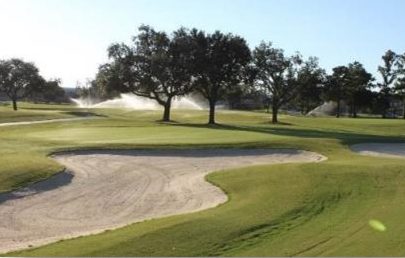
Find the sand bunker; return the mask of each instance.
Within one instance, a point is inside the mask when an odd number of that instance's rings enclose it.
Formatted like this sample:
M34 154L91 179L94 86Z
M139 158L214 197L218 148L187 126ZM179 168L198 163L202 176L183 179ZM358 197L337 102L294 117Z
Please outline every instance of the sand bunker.
M359 153L359 154L378 157L388 157L405 158L405 143L366 143L362 144L358 144L351 146L352 150Z
M48 180L19 191L0 195L0 252L6 252L44 244L67 238L101 232L107 229L112 229L136 222L171 215L198 211L214 207L227 201L227 196L218 188L205 181L204 176L211 172L225 169L255 165L298 162L317 162L325 160L324 156L308 151L256 149L246 150L236 149L222 150L114 151L80 152L54 156L54 158L66 167L70 172L62 173Z

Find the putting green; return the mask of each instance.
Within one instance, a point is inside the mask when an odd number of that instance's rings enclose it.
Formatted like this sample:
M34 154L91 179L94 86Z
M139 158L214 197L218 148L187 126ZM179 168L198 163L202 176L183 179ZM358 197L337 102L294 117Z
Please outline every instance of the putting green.
M173 117L178 123L164 124L155 121L160 118L160 112L130 112L126 110L97 110L92 111L105 117L93 120L8 128L0 128L0 189L5 191L45 178L59 170L60 166L45 156L50 153L59 150L89 148L206 148L241 148L245 147L276 148L292 148L313 151L328 157L328 161L314 164L284 164L269 166L264 165L211 174L206 179L225 190L230 201L216 208L196 213L153 220L92 236L63 241L36 249L7 255L38 256L199 256L203 255L266 256L328 256L401 256L405 250L405 226L402 221L405 210L405 160L358 155L350 150L349 145L368 142L396 142L405 141L405 120L312 118L281 116L282 125L272 125L268 123L269 115L257 112L220 112L218 118L219 126L205 126L206 112L194 111L175 111Z

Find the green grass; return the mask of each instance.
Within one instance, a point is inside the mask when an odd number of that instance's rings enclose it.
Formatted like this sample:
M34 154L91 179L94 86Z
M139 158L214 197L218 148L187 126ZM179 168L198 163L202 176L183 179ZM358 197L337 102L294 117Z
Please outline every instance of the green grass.
M13 111L11 106L8 103L0 105L0 123L5 123L25 121L33 121L44 120L57 119L78 117L87 115L89 113L84 110L80 110L76 108L72 105L64 104L56 104L52 105L42 104L35 104L23 102L18 103L18 111Z
M244 147L297 148L319 152L330 158L326 162L314 164L290 164L242 168L227 172L211 173L206 179L222 188L230 196L230 201L219 207L201 212L152 220L96 235L63 241L36 249L10 254L23 256L253 256L399 256L405 253L405 226L402 222L405 211L405 160L367 157L353 154L348 147L351 143L405 141L405 120L312 118L281 116L282 125L270 125L268 114L244 112L220 112L218 116L219 126L205 126L206 112L174 111L173 116L175 123L167 124L156 122L160 117L160 112L134 112L123 110L97 110L93 112L105 116L91 120L4 128L0 129L0 191L5 191L45 178L61 169L59 165L45 156L51 152L69 149L96 148L173 148ZM388 228L386 232L378 232L367 225L370 219L378 219Z

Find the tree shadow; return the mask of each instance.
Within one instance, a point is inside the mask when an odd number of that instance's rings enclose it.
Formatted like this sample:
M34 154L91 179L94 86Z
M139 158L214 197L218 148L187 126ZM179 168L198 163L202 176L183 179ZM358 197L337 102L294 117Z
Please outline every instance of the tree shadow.
M213 125L203 124L177 123L179 124L173 124L173 126L178 126L187 127L208 129L217 130L223 130L247 132L270 134L274 135L283 136L297 137L308 138L315 138L332 139L336 139L347 145L364 142L370 141L377 142L396 142L401 141L405 142L405 137L397 136L384 136L376 134L370 134L353 132L333 131L324 130L318 129L310 129L292 128L294 127L287 128L280 124L276 125L262 126L241 126L225 124L217 124ZM285 124L288 125L293 125L291 124Z
M84 111L68 111L63 113L66 114L78 117L108 117L105 115L101 114L92 112Z
M155 121L157 124L164 125L176 125L181 124L177 121L173 120L167 121L160 119Z

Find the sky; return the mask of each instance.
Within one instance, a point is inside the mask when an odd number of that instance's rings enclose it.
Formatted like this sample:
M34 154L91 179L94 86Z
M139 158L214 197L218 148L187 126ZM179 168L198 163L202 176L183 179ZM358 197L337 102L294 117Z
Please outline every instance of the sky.
M320 59L320 65L328 71L333 67L359 60L371 72L377 76L376 71L384 52L389 49L399 53L405 53L405 0L400 0L0 0L0 59L17 57L36 64L45 78L61 78L64 87L75 87L78 81L82 83L95 77L98 66L108 61L106 49L111 44L117 42L131 43L131 37L137 34L137 29L141 24L151 25L157 30L162 30L170 33L181 26L198 28L210 33L219 30L239 35L245 38L252 49L262 41L272 41L275 47L284 48L287 54L292 54L298 51L305 57L316 56Z

